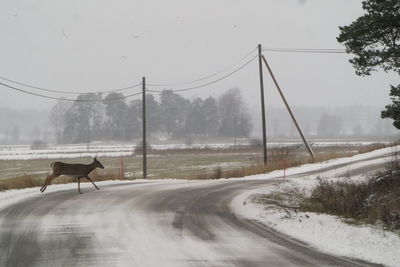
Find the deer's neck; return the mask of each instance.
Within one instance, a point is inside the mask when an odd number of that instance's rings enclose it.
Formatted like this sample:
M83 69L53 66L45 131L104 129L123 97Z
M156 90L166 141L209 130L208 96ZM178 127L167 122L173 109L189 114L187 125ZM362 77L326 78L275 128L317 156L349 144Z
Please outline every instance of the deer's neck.
M88 165L89 168L89 172L93 171L95 168L94 162Z

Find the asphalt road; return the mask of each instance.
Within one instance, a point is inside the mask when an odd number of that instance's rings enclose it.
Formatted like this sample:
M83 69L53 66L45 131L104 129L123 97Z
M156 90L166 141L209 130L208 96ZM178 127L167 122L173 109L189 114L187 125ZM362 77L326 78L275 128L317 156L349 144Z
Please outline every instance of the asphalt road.
M39 193L35 197L18 202L0 211L0 266L375 266L369 263L334 256L322 253L307 245L277 232L258 222L236 217L228 206L232 198L243 191L278 182L277 179L260 181L230 180L220 181L187 181L149 182L103 186L99 192L89 185L84 187L82 196L77 193L76 185L72 185L70 190L52 192L51 185L43 195ZM362 172L377 168L377 166L363 167ZM362 171L354 168L353 173Z

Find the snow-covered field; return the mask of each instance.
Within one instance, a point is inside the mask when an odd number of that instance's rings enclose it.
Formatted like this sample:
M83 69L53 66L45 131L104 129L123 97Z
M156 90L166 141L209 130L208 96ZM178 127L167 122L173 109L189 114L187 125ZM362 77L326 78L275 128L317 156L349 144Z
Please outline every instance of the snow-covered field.
M43 159L69 158L92 157L108 157L129 156L134 153L136 144L90 144L88 148L86 144L78 144L76 145L65 145L49 146L45 149L38 149L32 150L29 145L6 145L0 146L0 160L20 160ZM209 148L218 149L229 148L233 146L231 143L212 143L210 144L194 144L190 145L180 144L172 144L152 145L152 149L157 150L180 149L184 149L197 148L195 149ZM368 142L348 141L322 141L312 143L313 147L346 146L356 146L369 145L377 142L372 141ZM281 142L277 143L270 143L268 147L292 146L297 147L302 145L302 143L294 142ZM388 143L386 142L378 142L381 143Z
M353 169L375 164L384 163L387 159L383 158L364 161L346 167L324 172L323 174L296 177L296 173L300 173L318 169L323 170L334 165L366 159L381 155L385 155L400 148L396 147L387 148L347 158L338 159L316 164L312 164L290 169L286 172L292 176L284 182L244 193L236 197L231 204L234 211L240 216L259 221L276 230L328 253L347 257L360 259L389 266L400 266L400 234L383 230L371 225L350 225L343 222L339 217L323 214L298 212L298 213L291 212L290 215L282 209L275 206L267 206L256 203L257 196L278 192L287 192L291 190L296 190L308 194L315 185L317 176L323 179L349 179L344 177ZM350 178L354 180L362 180L367 178L363 175L359 175ZM268 174L263 177L267 178L274 174ZM253 178L260 179L261 176Z

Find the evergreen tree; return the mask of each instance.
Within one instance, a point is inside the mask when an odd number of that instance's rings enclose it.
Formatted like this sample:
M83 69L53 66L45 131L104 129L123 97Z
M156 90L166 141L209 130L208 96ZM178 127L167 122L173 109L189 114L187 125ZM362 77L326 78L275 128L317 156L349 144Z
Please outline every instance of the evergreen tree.
M381 116L383 118L389 118L393 119L393 125L398 129L400 129L400 83L397 87L393 86L391 86L390 97L391 95L392 104L385 106L386 110L382 111Z
M64 125L63 136L65 143L75 143L90 142L91 136L91 130L93 123L92 119L95 112L96 101L84 101L87 100L98 100L102 98L99 94L90 93L78 95L77 99L64 115Z
M136 138L140 138L142 135L142 100L134 99L130 104L127 111L126 130L126 136L128 140L130 140Z
M127 110L128 108L126 104L123 99L117 99L123 97L123 93L117 93L113 92L113 93L108 94L104 100L105 108L105 112L108 118L106 122L107 127L109 127L111 140L127 140L126 133L126 128Z
M216 99L211 96L204 100L204 102L202 108L202 113L204 114L205 120L206 135L209 136L215 136L218 134L218 130L220 126L220 118L218 110L217 103Z
M54 129L56 140L57 143L64 143L63 133L64 129L65 121L65 114L71 106L71 104L66 102L67 101L58 101L56 105L51 109L50 116L50 123L53 129Z
M228 137L248 137L251 128L250 117L243 103L243 102L240 90L238 88L234 88L229 90L220 97L218 102L219 106L220 114L221 118L220 135Z
M130 105L128 109L127 118L127 133L128 139L137 138L142 137L142 100L133 100ZM161 129L160 120L160 107L154 96L151 94L146 94L146 109L147 131L150 134L158 131Z
M91 129L90 131L92 140L100 140L104 139L106 135L104 127L105 115L106 117L105 110L105 106L103 102L98 101L93 103L93 107L91 121Z
M160 115L160 107L154 96L151 94L146 94L146 98L147 124L147 130L151 133L158 131L161 129L160 122L161 122Z
M164 131L168 134L178 137L184 136L185 126L187 115L191 109L191 105L190 101L175 93L171 90L163 90L161 94L160 112L161 124Z
M353 65L358 75L369 75L379 67L385 71L391 70L400 74L400 0L367 0L362 2L362 6L366 13L348 26L340 27L341 33L337 39L346 46L347 52L356 55L350 61ZM392 101L391 105L386 106L386 110L382 112L381 117L394 119L393 125L400 130L400 85L396 86L392 86L390 94Z
M206 118L203 107L203 102L201 98L197 98L192 102L191 107L192 107L190 112L186 120L186 134L192 135L203 136L205 135L207 131Z

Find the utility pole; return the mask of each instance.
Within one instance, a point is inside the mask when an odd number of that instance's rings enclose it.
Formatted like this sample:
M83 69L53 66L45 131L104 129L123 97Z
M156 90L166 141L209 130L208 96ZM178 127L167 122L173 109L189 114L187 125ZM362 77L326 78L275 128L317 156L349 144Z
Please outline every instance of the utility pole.
M146 94L145 89L146 85L145 82L145 77L143 77L142 82L142 124L143 122L142 128L143 132L142 133L142 143L143 163L143 178L146 179L147 177L147 153L146 134Z
M267 165L267 144L266 125L265 109L264 96L264 86L263 79L262 60L262 47L260 43L258 46L259 67L260 84L261 98L261 108L263 137L263 147L264 161L264 165Z
M297 130L301 137L306 148L311 156L315 161L316 157L311 147L308 143L291 109L279 85L272 71L272 70L267 62L266 58L262 55L262 60L263 60L272 79L284 103L291 117L293 122L297 129Z

